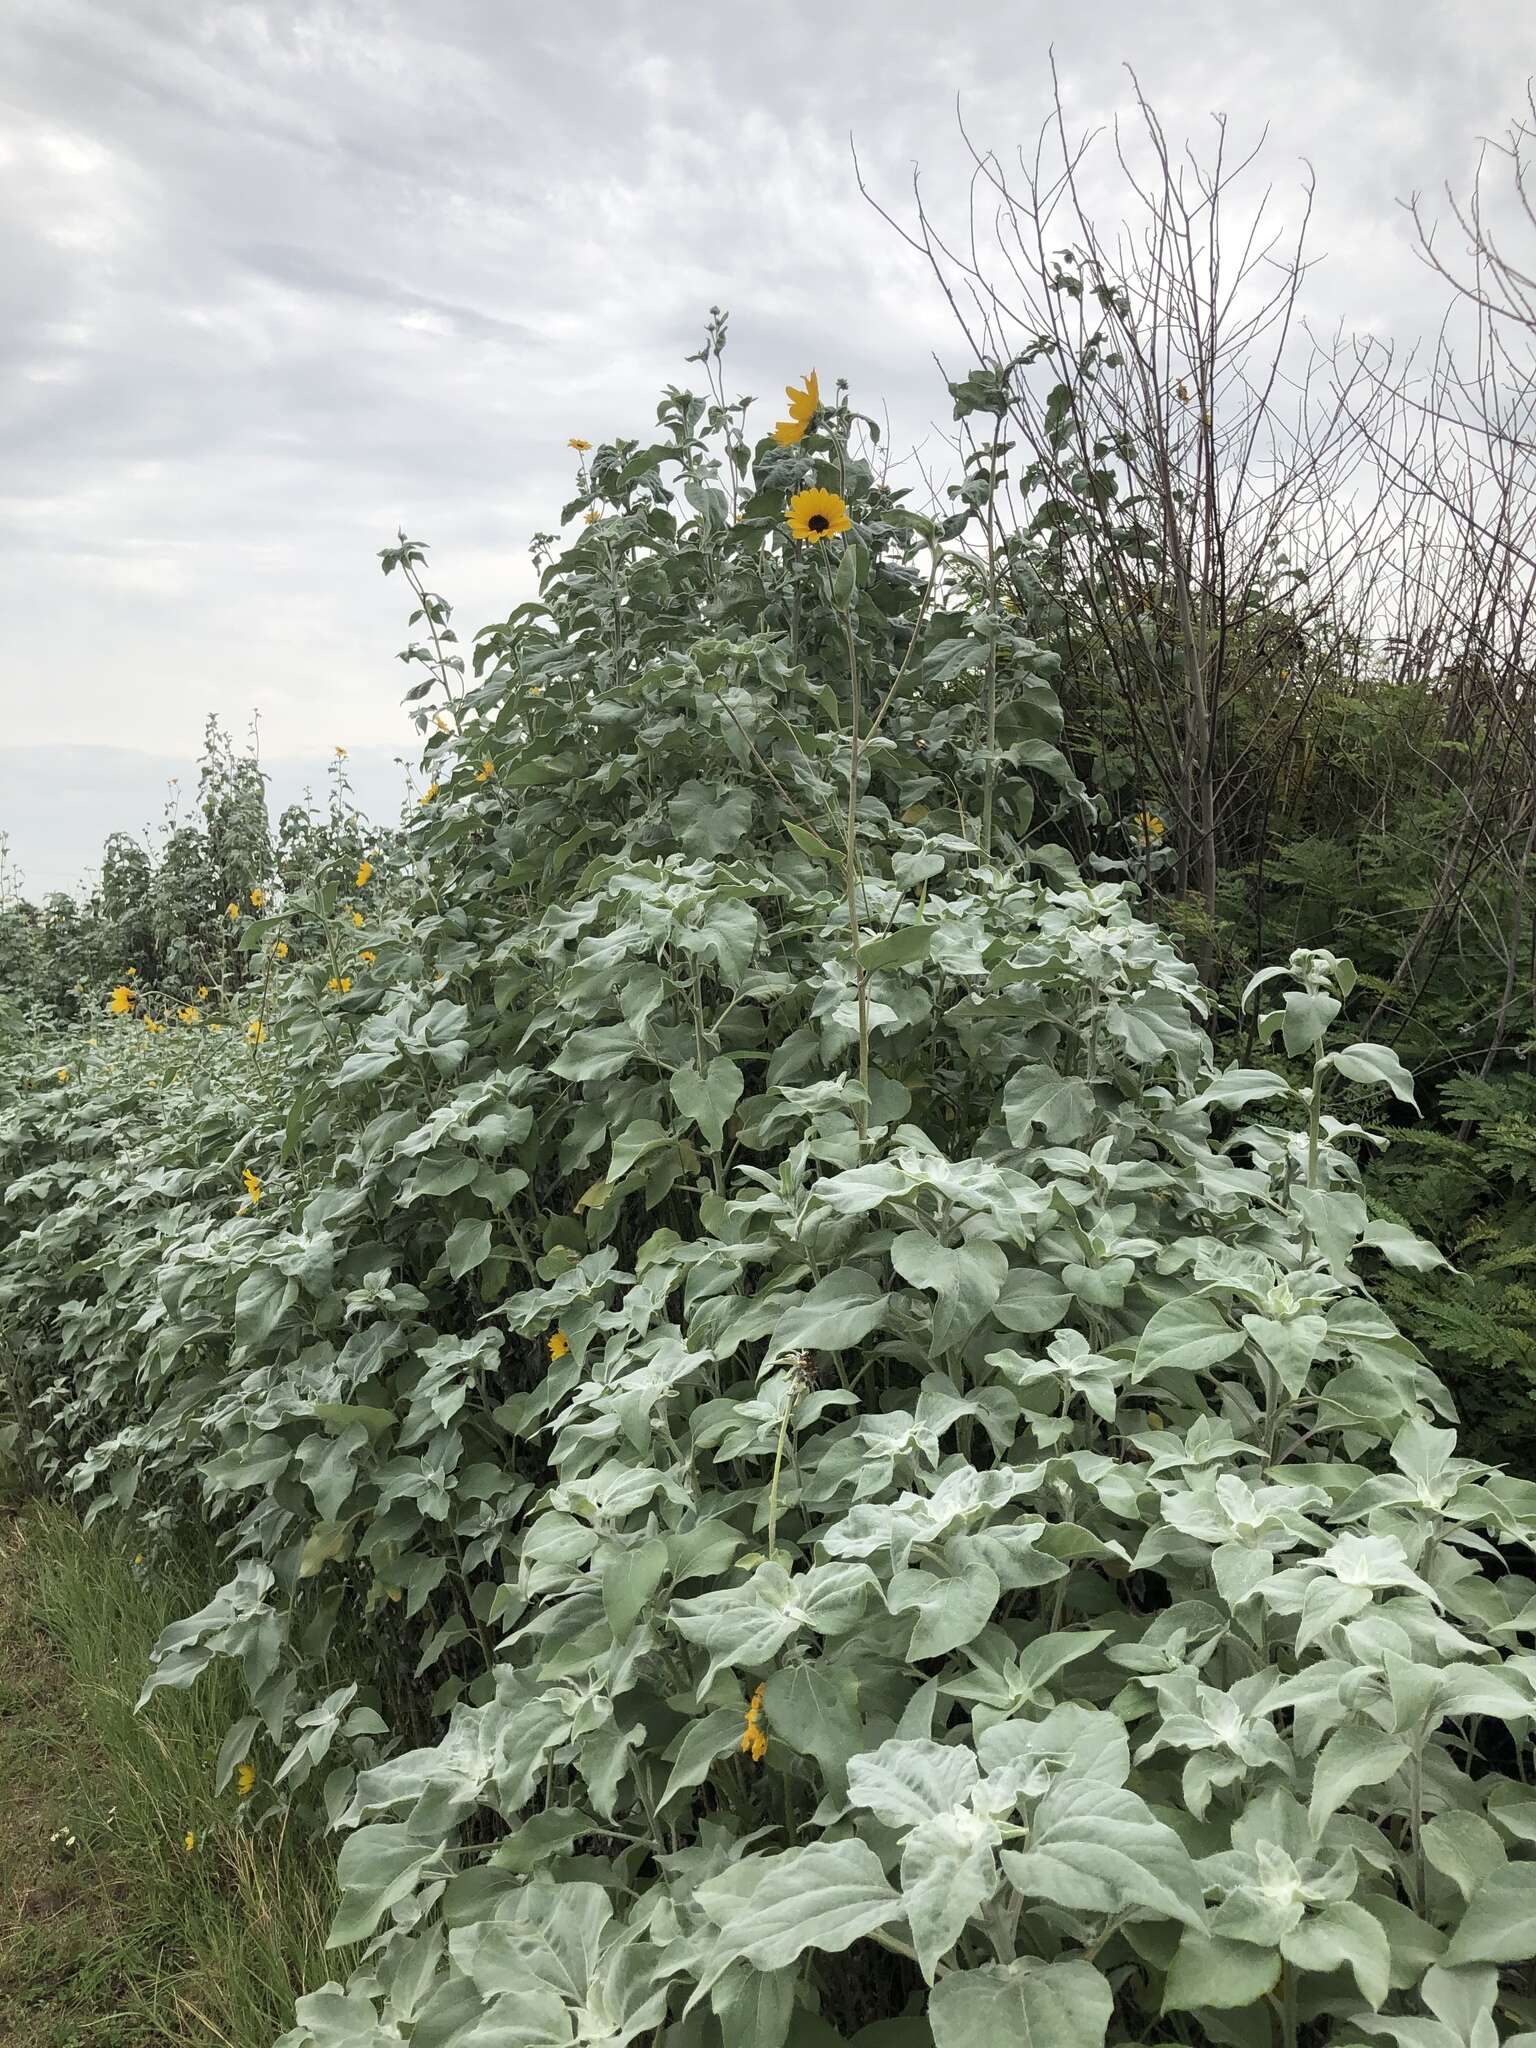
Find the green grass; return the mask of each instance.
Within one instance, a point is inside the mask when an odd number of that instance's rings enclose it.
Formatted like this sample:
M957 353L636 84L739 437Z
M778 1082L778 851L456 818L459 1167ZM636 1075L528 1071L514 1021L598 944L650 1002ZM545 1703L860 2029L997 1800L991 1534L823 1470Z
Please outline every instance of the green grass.
M232 1684L216 1669L189 1693L159 1693L143 1715L134 1712L152 1644L167 1621L204 1603L215 1582L212 1557L135 1558L101 1527L85 1533L74 1516L32 1504L15 1513L0 1507L0 2043L16 2048L267 2048L289 2024L297 1991L335 1975L347 1959L323 1948L335 1898L329 1853L262 1814L267 1795L260 1779L249 1800L211 1791L219 1742L238 1711Z

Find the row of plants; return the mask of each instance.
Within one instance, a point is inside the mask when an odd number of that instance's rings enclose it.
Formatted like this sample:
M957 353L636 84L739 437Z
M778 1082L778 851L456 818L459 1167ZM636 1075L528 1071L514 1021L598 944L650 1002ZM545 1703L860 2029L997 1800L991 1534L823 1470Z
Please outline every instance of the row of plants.
M145 1700L233 1668L244 1691L214 1778L250 1773L242 1825L310 1825L339 1841L335 1941L361 1960L302 1999L285 2048L473 2048L496 2041L971 2048L1163 2040L1459 2048L1536 2038L1534 1485L1457 1451L1448 1389L1382 1305L1394 1277L1432 1275L1440 1254L1360 1193L1366 1118L1414 1099L1397 1055L1344 1029L1356 970L1322 943L1254 974L1238 1006L1256 1050L1218 1059L1199 977L1120 872L1083 875L1071 846L1095 804L1063 746L1062 659L974 563L986 496L940 527L881 480L871 423L808 377L762 439L723 387L720 319L700 356L707 392L667 391L651 437L587 447L536 597L463 648L410 540L382 556L412 586L426 795L377 861L331 858L234 919L249 974L222 1031L149 1032L133 1008L8 1048L0 1299L17 1463L152 1555L190 1517L218 1530L228 1578L159 1642Z

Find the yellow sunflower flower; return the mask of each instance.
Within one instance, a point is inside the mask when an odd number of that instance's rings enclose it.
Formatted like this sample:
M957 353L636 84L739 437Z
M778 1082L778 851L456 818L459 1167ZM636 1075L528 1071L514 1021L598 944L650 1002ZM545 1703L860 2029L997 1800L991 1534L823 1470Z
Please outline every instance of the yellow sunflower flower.
M474 778L477 783L484 783L493 778L495 773L494 763L490 757L485 757L479 770Z
M344 746L336 745L334 749L335 758L338 760L343 760L347 758L347 750Z
M226 917L232 921L238 920L240 914L238 904L232 900L226 907Z
M761 1724L765 1687L763 1683L758 1684L746 1708L744 1732L738 1746L740 1752L749 1754L755 1763L761 1764L766 1754L768 1743L767 1735Z
M242 1169L242 1179L247 1196L252 1206L258 1204L262 1197L262 1186L260 1180L248 1166Z
M67 1067L61 1067L57 1070L56 1077L59 1082L64 1083L69 1080L69 1071Z
M439 791L440 785L434 780L429 785L425 792L418 798L418 803L423 806L433 801Z
M568 439L567 446L578 453L590 452L592 444L584 438L572 436Z
M349 992L352 984L350 977L345 976L330 978L326 986L329 992L343 994Z
M126 1014L131 1010L134 1000L133 992L124 984L119 984L112 989L109 1006L111 1013L119 1015Z
M134 967L130 967L124 971L124 979L130 981L136 979L138 970Z
M360 888L368 884L374 872L374 867L369 859L364 858L359 865L355 878L355 886Z
M583 524L590 525L598 522L602 515L598 507L592 507L585 513Z
M1158 815L1145 811L1137 813L1134 821L1143 839L1152 840L1161 839L1167 830L1164 822Z
M264 890L259 887L253 887L249 892L249 900L252 906L258 909L263 907L266 899Z
M370 966L375 964L377 956L373 950L364 949L360 951L359 958L361 962Z
M813 369L805 378L802 388L786 386L786 399L791 419L777 423L773 431L773 437L780 445L790 446L799 442L810 425L820 404L817 372Z
M179 1020L185 1025L195 1025L201 1021L201 1014L195 1005L188 1004L181 1007L177 1013Z
M266 1027L260 1018L252 1018L246 1028L246 1037L254 1044L258 1045L264 1043L267 1037Z
M273 954L279 959L286 959L289 954L289 944L283 940L278 940L273 947Z
M558 1327L547 1340L551 1363L568 1355L570 1348L569 1341L563 1331Z
M355 910L352 913L352 921L355 928L362 928L365 922L364 914L361 911Z
M197 1837L194 1831L188 1829L183 1838L183 1847L185 1852L189 1854L195 1851L197 1844Z
M255 1766L247 1760L240 1763L236 1768L235 1781L237 1796L242 1800L248 1798L254 1790L257 1776Z
M787 523L792 538L813 543L850 530L852 523L844 500L837 494L821 488L808 488L793 495L788 502Z

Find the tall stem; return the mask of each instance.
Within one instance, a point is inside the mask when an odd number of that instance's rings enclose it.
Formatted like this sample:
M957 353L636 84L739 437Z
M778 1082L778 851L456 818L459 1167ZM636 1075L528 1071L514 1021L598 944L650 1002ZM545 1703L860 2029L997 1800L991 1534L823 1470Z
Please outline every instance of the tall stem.
M857 1107L856 1117L861 1147L868 1136L868 1090L870 1059L870 1031L868 985L861 957L861 930L858 903L857 815L862 739L861 681L851 607L842 612L850 675L850 705L851 719L848 798L845 826L845 867L847 887L847 907L852 965L855 979L858 1015L858 1080L864 1095Z

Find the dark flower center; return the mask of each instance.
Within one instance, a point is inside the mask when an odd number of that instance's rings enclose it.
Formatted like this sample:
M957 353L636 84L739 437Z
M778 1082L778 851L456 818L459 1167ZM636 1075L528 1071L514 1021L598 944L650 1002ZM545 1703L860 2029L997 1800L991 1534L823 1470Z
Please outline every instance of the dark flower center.
M830 522L826 516L818 513L811 516L807 523L810 531L819 533L828 530Z

